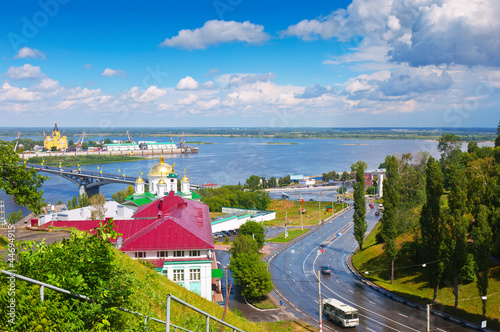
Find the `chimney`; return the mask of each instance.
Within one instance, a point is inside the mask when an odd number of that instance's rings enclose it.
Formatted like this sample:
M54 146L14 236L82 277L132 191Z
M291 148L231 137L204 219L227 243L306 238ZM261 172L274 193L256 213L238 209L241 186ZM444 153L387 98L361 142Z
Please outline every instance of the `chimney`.
M117 217L121 217L123 218L125 214L125 207L122 205L118 205L117 208Z

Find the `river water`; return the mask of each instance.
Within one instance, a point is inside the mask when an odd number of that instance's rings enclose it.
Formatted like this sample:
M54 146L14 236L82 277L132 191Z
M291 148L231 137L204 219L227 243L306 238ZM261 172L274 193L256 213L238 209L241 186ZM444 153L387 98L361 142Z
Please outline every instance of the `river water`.
M175 163L175 171L181 178L185 168L191 183L197 184L213 183L222 184L233 184L244 183L252 174L268 178L272 176L277 178L292 174L317 175L334 170L339 173L349 169L351 165L359 160L365 161L370 169L378 168L387 155L424 151L428 151L433 157L439 157L437 142L418 140L352 140L330 139L275 139L219 137L185 137L185 141L199 141L212 144L189 144L199 147L199 153L186 155L165 155L165 161L170 164ZM98 171L97 166L105 173L111 173L129 176L135 176L142 172L145 177L152 166L157 163L158 159L125 162L96 165L82 165L81 169ZM45 182L43 186L45 201L56 204L59 200L65 203L78 193L78 186L61 177L52 174L50 179ZM18 206L4 193L0 191L0 198L5 201L6 213L26 209ZM126 187L122 184L108 184L100 188L101 193L110 198L112 194ZM166 138L150 138L159 141L170 141ZM267 144L269 143L285 143L283 144Z

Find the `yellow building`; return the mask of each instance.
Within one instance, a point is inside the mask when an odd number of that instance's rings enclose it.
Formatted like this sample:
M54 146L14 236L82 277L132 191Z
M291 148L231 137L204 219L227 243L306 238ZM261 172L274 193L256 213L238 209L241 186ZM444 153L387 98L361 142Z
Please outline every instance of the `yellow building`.
M44 144L44 148L48 150L51 150L53 146L54 147L58 150L67 149L68 145L68 143L66 135L64 135L64 131L62 137L57 125L57 121L54 128L52 132L52 135L48 135L45 137Z

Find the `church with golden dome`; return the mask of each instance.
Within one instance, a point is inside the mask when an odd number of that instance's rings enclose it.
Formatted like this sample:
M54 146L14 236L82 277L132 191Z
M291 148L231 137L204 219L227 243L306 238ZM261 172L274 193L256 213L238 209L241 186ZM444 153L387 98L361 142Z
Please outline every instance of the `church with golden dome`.
M178 196L188 199L199 201L201 196L190 190L190 182L186 174L186 170L184 170L184 176L180 181L180 191L178 185L178 175L174 172L175 163L171 165L165 162L163 155L160 158L160 162L154 165L150 170L147 176L149 181L149 187L146 193L146 182L139 176L135 182L135 192L125 199L124 205L128 205L138 207L144 205L167 195L172 191Z
M44 143L44 147L45 149L50 151L54 147L58 150L62 150L67 149L68 145L67 136L66 136L63 131L62 137L58 128L57 123L58 122L55 122L55 126L53 130L52 129L52 134L50 135L45 136Z

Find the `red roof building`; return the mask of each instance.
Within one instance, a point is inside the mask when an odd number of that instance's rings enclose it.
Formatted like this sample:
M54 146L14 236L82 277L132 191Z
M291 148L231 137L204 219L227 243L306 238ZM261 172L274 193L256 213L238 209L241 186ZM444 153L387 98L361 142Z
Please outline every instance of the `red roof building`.
M114 230L122 234L121 239L111 240L122 251L134 259L146 259L154 265L159 273L166 275L169 279L212 301L212 294L211 275L214 245L208 206L202 203L177 196L171 191L169 195L140 207L133 216L134 220L114 220ZM41 227L73 227L80 230L89 231L99 226L101 220L86 220L84 221L53 221L46 223Z

